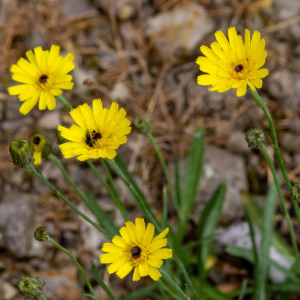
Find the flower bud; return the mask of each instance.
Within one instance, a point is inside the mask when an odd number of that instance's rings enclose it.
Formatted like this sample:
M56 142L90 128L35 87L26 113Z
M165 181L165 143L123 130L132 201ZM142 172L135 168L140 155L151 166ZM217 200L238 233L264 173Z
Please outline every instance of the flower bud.
M31 144L33 148L34 154L33 152L34 164L36 165L41 164L42 160L42 156L43 158L47 158L48 156L52 151L51 145L50 144L43 135L39 134L34 134L31 138Z
M47 229L48 228L41 226L43 227L39 227L35 230L34 235L35 239L42 242L48 239L49 235Z
M250 129L252 130L248 130L246 134L246 140L250 148L259 149L262 145L264 142L264 135L262 131L258 129Z
M26 139L24 138L17 138L12 141L10 145L9 150L11 154L13 162L16 166L23 168L29 165L33 162L33 158L32 149L30 145Z
M140 133L145 135L151 132L151 123L149 119L145 116L140 116L136 118L135 118L133 122L133 127Z
M298 184L293 185L290 192L293 200L297 200L296 201L300 202L300 183L296 183Z
M40 279L38 277L26 276L22 278L18 283L18 287L21 293L25 295L26 298L30 299L34 299L42 295L42 290L45 283L41 283Z

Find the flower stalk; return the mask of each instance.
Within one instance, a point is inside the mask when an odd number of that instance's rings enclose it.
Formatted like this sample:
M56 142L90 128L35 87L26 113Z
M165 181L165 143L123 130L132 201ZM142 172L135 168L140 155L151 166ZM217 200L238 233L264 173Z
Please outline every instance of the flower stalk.
M47 186L54 194L60 198L68 205L78 214L89 223L105 235L105 236L110 237L111 235L105 230L101 227L95 222L82 212L74 205L64 196L44 177L41 173L36 170L33 164L30 164L25 167L26 170L37 178Z
M259 96L257 92L250 89L248 89L251 95L255 101L256 101L263 111L268 121L270 129L272 143L275 153L277 159L282 173L288 189L290 191L292 187L291 181L290 180L282 158L278 143L276 132L273 120L271 115L264 100ZM299 205L296 200L292 198L292 203L300 226L300 210Z

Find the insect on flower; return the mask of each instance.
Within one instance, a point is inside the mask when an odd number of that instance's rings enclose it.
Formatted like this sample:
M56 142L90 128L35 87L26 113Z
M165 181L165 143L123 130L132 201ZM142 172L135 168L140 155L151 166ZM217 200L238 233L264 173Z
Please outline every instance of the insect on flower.
M86 132L86 143L89 147L93 147L95 144L95 143L88 130Z

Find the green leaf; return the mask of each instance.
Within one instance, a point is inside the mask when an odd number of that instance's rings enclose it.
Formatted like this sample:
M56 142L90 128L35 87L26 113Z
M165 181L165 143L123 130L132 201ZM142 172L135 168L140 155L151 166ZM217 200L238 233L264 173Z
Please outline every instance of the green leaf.
M183 182L183 189L181 197L182 203L180 211L180 222L178 235L180 241L183 238L186 228L188 221L189 215L194 206L196 196L200 178L202 167L204 151L204 143L203 130L199 127L194 133L194 135L187 158L187 162Z
M107 231L113 236L117 234L118 234L118 229L111 218L110 217L100 206L97 201L97 200L89 190L84 190L84 193L88 203L88 205L90 209L93 213L97 219L100 225L101 224L103 228Z
M208 299L215 300L229 300L230 298L225 294L220 291L216 288L212 286L205 283L203 283L201 289L202 287L202 291L208 296Z
M97 268L94 262L91 262L91 266L93 275L98 284L99 284L109 297L112 300L117 300L114 296L111 291L104 282L100 274L99 273Z
M214 232L219 222L226 193L226 185L222 182L217 188L213 194L211 198L207 203L202 213L198 224L197 233L197 239L202 241L199 246L198 251L199 262L198 269L200 277L203 280L205 276L205 266L207 259L209 253L212 245Z

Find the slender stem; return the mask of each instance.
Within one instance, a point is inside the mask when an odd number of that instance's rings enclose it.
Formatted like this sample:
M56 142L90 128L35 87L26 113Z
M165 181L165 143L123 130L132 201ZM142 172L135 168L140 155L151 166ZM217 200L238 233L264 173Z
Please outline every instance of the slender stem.
M60 160L55 155L51 154L47 157L53 162L54 162L61 171L65 178L67 182L75 191L80 198L85 204L88 208L89 206L88 202L86 198L81 192L77 186L73 181L64 167Z
M167 272L166 272L161 268L159 269L162 275L164 280L181 296L181 299L185 299L190 300L190 297L184 293L181 289L169 276Z
M90 291L93 296L94 299L99 300L89 280L81 266L77 260L70 251L66 250L66 249L56 242L50 237L48 237L48 241L57 248L69 256L73 262L74 262L78 269L86 284Z
M271 115L263 99L259 96L257 92L250 89L248 89L250 93L253 98L259 105L262 109L266 116L269 124L272 142L275 153L284 178L287 185L289 192L291 189L292 185L290 180L281 155L278 144L276 132L273 120L272 119ZM296 199L292 199L292 203L299 223L300 225L300 210L299 205Z
M83 213L74 205L64 196L45 178L44 179L43 175L36 170L33 164L29 164L31 165L27 165L25 169L30 173L36 177L48 187L54 194L60 198L84 219L101 232L105 235L110 238L111 236L108 232L101 227L86 215Z
M74 108L70 105L70 104L64 97L63 95L58 95L60 96L56 96L57 100L61 102L69 112L70 111Z
M119 193L116 187L113 179L109 169L104 159L100 159L101 164L104 170L109 182L112 189L112 191L114 195L113 199L114 199L116 205L119 209L121 213L125 220L126 221L130 220L129 219L126 209L122 201L121 201Z
M174 207L178 214L179 210L179 205L177 199L174 195L170 179L166 163L158 145L151 132L150 130L146 135L149 140L151 143L156 153L161 165L166 181L169 193L173 203Z
M265 158L272 173L274 180L275 185L279 196L282 208L286 218L291 237L292 244L295 254L296 259L297 269L300 275L300 269L299 254L298 247L295 234L290 215L289 214L281 189L274 165L267 151L266 146L262 145L259 150L260 150L262 154Z
M106 161L110 166L117 174L123 181L127 186L131 192L134 196L134 197L138 202L148 220L153 224L158 232L162 231L155 217L151 211L148 206L138 192L135 187L130 181L130 180L119 167L116 163L114 159L107 159Z

